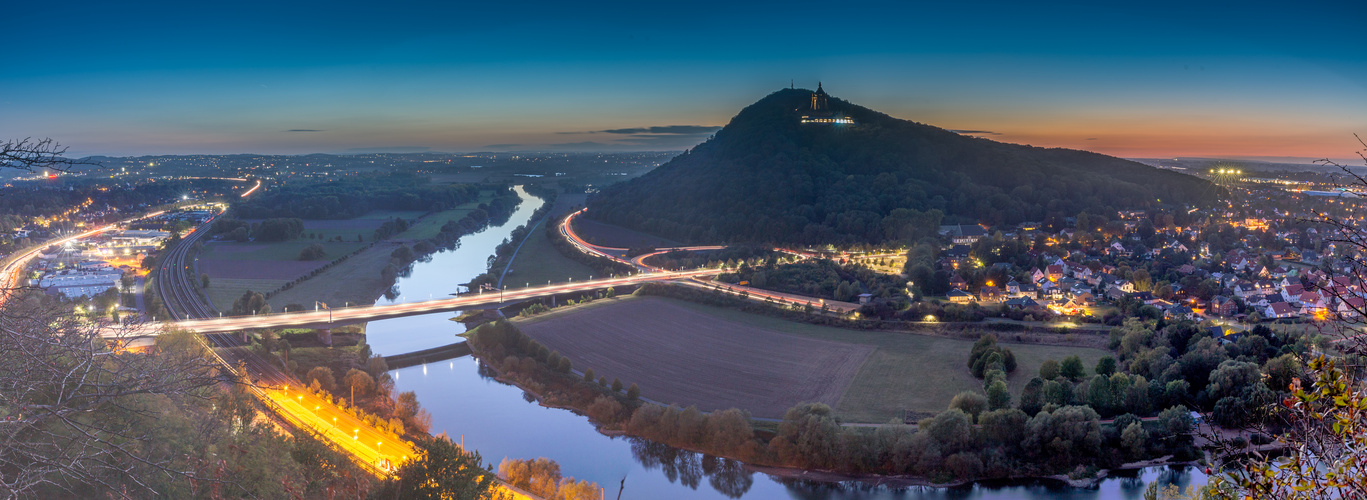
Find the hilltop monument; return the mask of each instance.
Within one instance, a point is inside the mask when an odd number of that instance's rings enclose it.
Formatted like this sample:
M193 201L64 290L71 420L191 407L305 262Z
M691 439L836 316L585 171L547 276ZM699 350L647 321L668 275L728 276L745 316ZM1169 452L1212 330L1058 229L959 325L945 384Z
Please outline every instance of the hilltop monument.
M828 95L822 87L822 83L819 81L817 90L811 94L809 107L800 119L801 123L842 124L853 124L854 120L848 116L832 112L829 106Z

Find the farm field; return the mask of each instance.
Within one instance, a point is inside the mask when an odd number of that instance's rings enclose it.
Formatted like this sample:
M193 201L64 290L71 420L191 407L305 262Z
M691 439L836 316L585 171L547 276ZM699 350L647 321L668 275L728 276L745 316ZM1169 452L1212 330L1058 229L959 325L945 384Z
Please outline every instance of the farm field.
M903 409L923 414L943 411L954 395L962 391L981 391L981 381L971 376L966 363L972 341L907 333L851 330L813 325L659 297L623 298L606 305L548 313L533 318L516 320L523 331L573 359L576 369L593 368L598 373L640 384L644 398L659 399L653 389L635 377L648 377L678 357L725 358L731 371L722 377L715 367L698 360L677 370L678 376L654 381L670 387L665 393L694 398L692 404L731 390L735 386L772 369L774 352L796 342L818 341L840 349L859 348L868 352L847 384L834 390L827 379L822 391L838 390L839 398L830 404L846 422L882 423L902 416ZM1016 354L1019 368L1008 377L1008 384L1016 398L1043 361L1078 354L1089 369L1108 351L1086 348L1002 343ZM695 332L727 331L722 341ZM757 417L771 416L742 402L738 407L749 409ZM624 372L626 376L605 372L606 367ZM760 348L746 350L736 343ZM676 338L692 339L681 344Z
M680 301L681 305L719 318L772 329L803 337L846 342L875 348L838 405L833 407L848 421L879 423L901 416L903 409L924 413L938 413L946 408L953 396L963 391L983 392L981 380L973 378L966 363L973 341L929 335L895 332L852 330L814 325ZM1076 353L1089 371L1107 351L1101 349L1001 342L1003 346L1013 350L1019 367L1008 376L1008 385L1016 399L1027 382L1038 373L1039 366L1047 359L1060 359Z
M655 297L626 297L599 301L587 306L518 320L518 326L529 335L572 360L578 370L592 368L599 376L638 384L644 398L667 403L695 405L702 411L742 408L761 418L778 418L790 407L801 402L822 402L835 405L873 347L782 334L776 331L717 318L667 299Z

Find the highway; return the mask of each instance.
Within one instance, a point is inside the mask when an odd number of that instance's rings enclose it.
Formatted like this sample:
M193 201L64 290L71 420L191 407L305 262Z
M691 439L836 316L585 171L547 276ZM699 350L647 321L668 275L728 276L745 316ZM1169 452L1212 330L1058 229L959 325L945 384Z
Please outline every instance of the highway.
M562 294L585 293L610 287L634 285L652 281L666 281L683 279L722 272L716 268L685 271L640 273L628 276L530 287L521 289L462 294L456 297L387 305L359 306L326 310L306 311L201 319L180 319L169 324L203 333L219 333L258 328L307 327L318 328L405 316L457 310Z
M701 279L701 276L714 275L725 271L725 269L709 269L686 272L687 276L676 276L686 285L710 289L718 289L759 302L771 301L779 304L810 305L813 309L820 310L823 305L828 306L829 310L839 314L847 313L858 309L860 305L846 302L826 301L822 299L793 294L776 292L739 285L734 285ZM606 258L635 267L648 275L656 275L670 272L663 269L646 264L645 260L650 257L679 250L696 251L719 250L725 246L689 246L658 248L655 251L634 257L629 260L624 259L628 249L593 245L575 233L572 226L573 219L588 210L582 209L571 214L564 219L558 229L563 236L582 252L592 255ZM794 256L803 259L816 258L814 254L808 252L774 247L774 251Z

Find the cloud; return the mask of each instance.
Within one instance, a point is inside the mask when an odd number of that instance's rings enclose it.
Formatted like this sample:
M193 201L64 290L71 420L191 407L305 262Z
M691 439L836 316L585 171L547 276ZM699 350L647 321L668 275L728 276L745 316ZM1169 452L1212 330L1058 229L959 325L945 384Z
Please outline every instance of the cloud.
M326 130L318 129L290 129L286 131L289 132L322 132Z
M1094 137L1093 137L1091 138L1087 138L1084 140L1090 141L1094 141L1099 139Z
M990 131L976 130L949 130L953 132L966 135L1002 135L999 133Z
M593 131L559 132L559 134L594 134L601 133L627 135L644 134L679 135L701 135L714 133L722 127L716 126L682 125L670 125L668 126L659 126L613 129Z

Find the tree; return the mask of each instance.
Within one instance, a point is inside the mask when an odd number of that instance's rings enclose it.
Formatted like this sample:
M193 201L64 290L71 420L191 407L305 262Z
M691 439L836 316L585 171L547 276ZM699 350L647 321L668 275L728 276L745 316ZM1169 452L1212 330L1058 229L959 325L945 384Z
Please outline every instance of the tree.
M986 389L988 407L993 410L1008 408L1011 406L1011 394L1005 382L1000 379L991 383Z
M496 478L477 451L466 451L451 441L445 434L423 437L414 442L419 457L403 463L395 473L395 478L385 483L376 493L375 498L486 500L494 498Z
M1116 372L1116 361L1114 357L1107 355L1099 359L1094 371L1097 375L1108 376Z
M0 168L9 168L30 171L44 168L59 171L64 171L79 165L97 165L93 162L66 158L67 147L61 145L49 138L35 140L30 138L15 140L7 140L0 143Z
M358 369L351 368L343 379L343 384L350 394L355 394L355 397L366 397L372 392L375 386L375 382L369 373Z
M543 457L530 460L505 459L498 465L498 475L513 486L527 491L542 498L556 498L561 477L560 465L552 460Z
M34 297L9 293L0 318L0 409L5 421L0 427L0 491L9 496L33 496L37 488L51 488L78 497L77 489L97 486L108 491L143 492L154 497L155 475L184 477L193 473L190 465L160 453L148 454L148 443L155 443L162 429L150 421L161 409L158 402L194 401L217 383L216 372L205 347L193 333L169 329L156 339L155 349L145 352L110 350L98 327ZM141 332L127 329L114 332L126 338Z
M953 397L949 406L950 409L958 409L969 415L975 420L980 413L988 409L988 399L982 395L975 392L968 391L964 391Z
M301 250L298 259L303 261L318 260L323 258L326 254L324 247L320 244L316 243L312 243Z
M202 273L199 278L200 280L201 288L208 288L210 284L210 277L206 274Z
M1127 425L1121 433L1121 443L1123 448L1131 459L1138 459L1144 457L1147 448L1149 436L1142 423L1138 422L1134 422Z
M1074 381L1078 380L1085 375L1085 368L1079 356L1075 355L1070 355L1064 359L1060 366L1060 375Z
M1061 368L1059 362L1051 359L1044 361L1041 365L1039 371L1039 377L1045 380L1055 380L1060 374Z
M640 388L634 383L629 386L627 390L626 395L629 400L635 400L639 399L640 395Z
M1362 417L1367 408L1367 389L1333 361L1321 355L1308 363L1308 388L1298 380L1291 385L1291 394L1280 403L1282 422L1289 430L1283 439L1283 454L1272 456L1256 452L1246 455L1234 455L1212 482L1218 498L1246 498L1326 499L1357 498L1367 489L1367 463L1361 459L1367 455L1367 420Z
M1036 377L1028 381L1025 387L1022 391L1019 407L1026 414L1032 416L1037 413L1042 409L1044 402L1044 397L1043 390L1045 382L1041 377Z
M336 393L336 383L332 369L324 366L313 367L307 374L305 378L306 382L311 384L316 381L322 390L332 393Z

